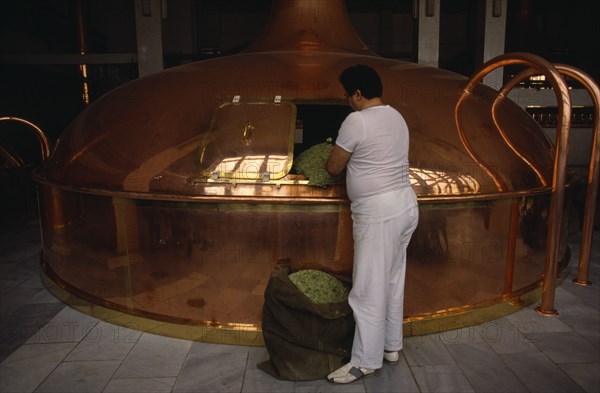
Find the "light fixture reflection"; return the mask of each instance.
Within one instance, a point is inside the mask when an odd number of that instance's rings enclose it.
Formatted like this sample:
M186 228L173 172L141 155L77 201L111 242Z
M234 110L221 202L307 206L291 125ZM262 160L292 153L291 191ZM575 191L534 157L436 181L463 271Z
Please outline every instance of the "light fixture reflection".
M480 184L474 177L468 174L462 174L450 173L446 171L410 167L409 172L410 184L417 190L418 194L443 195L474 194L480 192ZM264 179L263 174L268 173L272 176L273 174L282 173L287 174L285 170L288 162L288 157L281 155L252 155L254 156L236 157L232 157L224 159L216 166L215 171L219 173L219 177L224 177L238 179ZM275 180L272 177L266 180Z
M288 156L282 155L253 155L249 156L233 157L222 159L216 166L215 171L219 172L219 176L241 179L261 179L264 173L268 173L272 176L280 173L285 175L286 169L288 162Z
M467 174L451 174L445 171L439 170L434 170L418 168L409 168L409 174L411 185L416 189L418 194L443 195L448 195L471 194L478 193L480 189L480 185L476 179L472 176Z

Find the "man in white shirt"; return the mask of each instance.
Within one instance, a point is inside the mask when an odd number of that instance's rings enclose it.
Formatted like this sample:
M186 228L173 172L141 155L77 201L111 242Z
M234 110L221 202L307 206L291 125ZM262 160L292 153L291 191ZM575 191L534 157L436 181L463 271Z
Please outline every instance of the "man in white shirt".
M350 200L353 223L354 252L353 284L348 300L354 314L356 326L350 362L327 376L328 380L335 383L349 383L373 373L382 366L383 361L397 363L402 345L402 334L406 249L418 222L418 210L417 199L409 181L408 166L409 132L405 121L399 112L382 101L383 88L380 77L374 69L365 65L357 65L343 70L340 80L353 113L349 114L342 124L330 156L326 164L327 171L333 175L340 175L345 169L348 196Z

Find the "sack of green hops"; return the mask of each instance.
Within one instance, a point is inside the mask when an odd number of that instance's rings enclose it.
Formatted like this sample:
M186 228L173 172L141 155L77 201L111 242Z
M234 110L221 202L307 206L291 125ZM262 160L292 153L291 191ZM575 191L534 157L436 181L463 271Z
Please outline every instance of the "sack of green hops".
M333 184L342 183L344 179L344 175L337 176L333 176L326 171L325 165L330 155L333 144L332 139L328 138L326 142L314 145L298 155L298 156L294 161L294 167L296 172L307 177L309 181L308 185L324 186Z
M303 294L307 296L313 303L318 304L339 303L347 301L349 290L342 282L333 276L325 272L311 269L300 270L289 275L289 278Z
M347 301L347 293L350 279L346 277L335 277L326 273L307 270L295 271L289 265L281 263L272 272L265 292L261 327L266 348L270 359L256 365L262 370L279 379L296 381L322 379L331 372L345 364L351 353L355 324L352 311Z

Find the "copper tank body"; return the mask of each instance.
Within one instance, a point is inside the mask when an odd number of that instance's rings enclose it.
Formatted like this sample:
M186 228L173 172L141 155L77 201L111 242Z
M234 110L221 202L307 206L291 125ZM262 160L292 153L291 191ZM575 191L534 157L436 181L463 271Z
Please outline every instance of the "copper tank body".
M467 78L447 71L373 55L351 28L343 1L275 1L266 32L242 53L177 67L138 79L108 93L86 108L64 132L38 180L42 213L43 265L48 276L67 290L96 304L157 320L189 325L260 331L264 287L275 264L286 259L299 268L313 268L349 274L352 268L352 239L351 218L344 184L315 188L292 170L294 156L308 147L334 136L348 111L337 77L344 68L358 63L372 65L382 76L385 102L397 108L405 116L411 132L411 181L420 201L420 223L409 248L405 310L406 321L420 321L500 303L518 303L519 297L538 286L544 266L549 195L553 168L553 149L542 130L522 109L506 98L491 112L497 92L481 84L455 109ZM567 256L563 237L559 255ZM468 154L464 139L478 155Z

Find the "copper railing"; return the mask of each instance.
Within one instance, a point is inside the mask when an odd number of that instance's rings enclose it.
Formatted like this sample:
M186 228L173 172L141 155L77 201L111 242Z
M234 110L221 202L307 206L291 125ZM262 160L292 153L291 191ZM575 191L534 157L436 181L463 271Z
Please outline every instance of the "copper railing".
M584 286L592 284L588 279L594 216L597 201L600 166L600 140L599 136L600 130L600 90L598 86L591 77L582 71L572 66L560 64L554 64L559 72L576 80L588 91L594 103L595 112L593 117L594 119L594 127L588 177L583 223L577 278L573 279L576 284ZM500 94L505 95L520 82L528 77L538 74L534 69L527 69L517 75L501 90Z
M33 128L40 143L41 152L41 158L44 162L50 155L50 143L48 139L41 129L33 123L21 118L8 116L6 117L0 117L0 121L14 121L22 123L27 125Z
M555 149L554 167L552 180L550 213L548 219L548 225L545 261L542 282L542 297L541 304L536 310L543 315L559 315L554 308L554 299L557 274L557 257L559 249L560 231L564 206L564 197L571 114L571 102L568 87L559 70L551 63L536 55L518 52L504 54L492 59L481 66L468 81L457 103L455 112L458 116L459 106L488 73L498 68L508 65L522 65L530 67L539 73L544 74L551 84L556 95L558 108L557 125L557 133ZM500 90L497 100L502 100L516 83L512 83L516 78ZM472 153L458 119L457 120L457 130L468 151ZM511 238L516 236L516 226L511 225ZM515 151L514 147L509 142L508 144L518 156L524 159L522 155ZM485 169L485 167L477 157L472 157ZM508 249L508 256L514 255L514 250ZM509 247L514 247L517 242L509 242ZM508 265L514 264L514 260L507 260ZM507 272L512 272L511 268L507 267ZM505 280L510 281L510 275Z
M594 125L592 143L585 204L578 270L577 278L573 280L576 284L584 286L592 284L588 279L590 259L593 225L598 192L600 172L600 88L589 75L576 68L566 65L555 65L560 72L575 79L583 85L589 93L594 103L595 110L594 117Z

